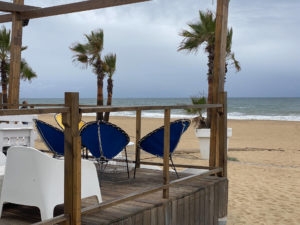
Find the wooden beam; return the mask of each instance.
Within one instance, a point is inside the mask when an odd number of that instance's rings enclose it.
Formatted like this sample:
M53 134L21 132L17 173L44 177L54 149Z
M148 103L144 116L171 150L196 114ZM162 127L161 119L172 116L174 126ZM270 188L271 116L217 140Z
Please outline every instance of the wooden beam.
M0 15L0 23L11 22L12 20L12 14L3 14L5 15Z
M89 1L85 1L67 4L50 7L48 7L40 9L31 10L21 13L21 15L23 19L27 19L45 17L58 15L71 13L84 11L97 9L110 7L122 5L135 3L148 1L150 0L87 0Z
M141 136L141 110L137 110L136 113L136 141L135 145L136 149L136 158L135 162L136 164L136 168L140 168L140 152L139 143Z
M38 9L39 7L30 6L26 5L22 5L6 2L0 1L0 11L7 12L20 12L28 10Z
M226 58L226 48L227 30L228 10L229 0L218 0L217 3L216 24L215 39L214 65L213 74L213 104L219 104L219 93L224 91L225 64ZM218 132L218 116L217 109L212 109L211 133L210 144L210 151L209 166L213 167L217 166L217 153L219 136L217 130Z
M152 1L150 0L87 0L89 1L85 1L67 4L55 6L36 9L23 11L20 15L22 19L26 19L37 18L52 16L65 14L84 11L110 7L123 5L128 4L143 2L148 1ZM12 15L10 14L6 14L4 15L0 15L0 23L11 22L12 20Z
M21 57L22 37L22 21L19 16L19 13L15 12L12 15L12 28L11 39L10 60L9 82L9 90L8 103L11 104L19 104L19 100L20 78ZM24 0L14 0L13 3L17 5L22 5L24 4ZM17 107L13 107L11 108L15 108Z
M0 95L0 108L1 110L3 108L3 104L2 106L3 102L3 96L1 92Z
M81 224L81 138L79 134L78 124L80 120L79 109L79 93L65 93L65 106L70 108L70 113L63 113L63 123L65 127L64 136L64 158L65 162L64 181L65 184L64 189L64 213L70 215L70 224L79 225Z
M164 116L164 152L163 165L164 163L163 170L163 177L164 185L168 185L170 180L169 176L169 172L170 148L170 109L165 109ZM163 198L169 198L169 187L163 189Z
M222 108L222 104L205 104L201 105L183 105L163 106L136 106L124 107L100 106L82 107L80 108L80 112L83 113L102 112L109 112L128 111L147 110L156 110L175 109L197 109L216 108Z
M223 106L223 111L220 115L219 124L219 150L218 164L219 167L223 168L223 171L217 175L224 177L227 177L227 93L225 92L221 92L220 95L220 103L222 103L224 107Z

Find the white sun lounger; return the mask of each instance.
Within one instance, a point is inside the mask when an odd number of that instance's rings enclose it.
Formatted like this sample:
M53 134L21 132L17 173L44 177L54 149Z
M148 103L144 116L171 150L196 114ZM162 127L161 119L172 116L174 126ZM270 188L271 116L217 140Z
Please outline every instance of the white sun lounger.
M0 200L0 218L2 213L3 204L7 202L24 205L35 206L40 209L41 219L44 220L52 218L55 206L64 203L64 160L55 159L33 148L29 147L14 146L8 149L5 172ZM102 200L97 173L94 163L86 160L82 160L81 180L82 184L81 197L84 198L92 196L97 196L98 202L102 202Z

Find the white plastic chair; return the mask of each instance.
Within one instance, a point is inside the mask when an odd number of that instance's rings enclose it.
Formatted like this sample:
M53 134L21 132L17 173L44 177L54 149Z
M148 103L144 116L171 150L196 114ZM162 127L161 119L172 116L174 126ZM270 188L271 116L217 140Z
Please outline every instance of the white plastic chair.
M55 159L31 147L15 146L8 149L5 173L0 200L0 218L2 214L3 203L7 202L24 205L35 206L40 209L41 219L44 220L52 218L55 206L64 203L64 160ZM81 177L82 183L81 198L84 198L92 196L97 196L98 202L102 202L102 200L98 178L96 168L93 162L82 160L82 166Z

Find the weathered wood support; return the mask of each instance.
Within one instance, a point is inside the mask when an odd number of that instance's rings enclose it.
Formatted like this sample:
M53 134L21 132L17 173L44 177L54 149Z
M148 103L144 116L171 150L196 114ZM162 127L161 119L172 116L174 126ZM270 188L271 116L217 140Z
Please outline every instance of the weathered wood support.
M1 92L0 94L0 109L4 108L3 107L2 105L3 103L3 96Z
M19 100L20 78L20 72L22 40L22 21L18 12L14 12L13 14L12 12L12 28L11 39L10 60L9 82L9 90L8 103L13 104L19 104ZM24 5L24 0L14 0L13 3L19 5Z
M110 7L123 5L136 3L143 2L151 0L87 0L79 2L72 3L42 8L40 8L31 6L17 7L13 5L8 3L4 4L4 3L0 4L0 11L2 7L3 11L17 11L21 12L22 19L26 19L46 17L65 14L84 11L90 10ZM12 20L11 14L0 15L0 23L13 21Z
M79 134L78 124L79 124L81 117L79 113L79 93L65 93L65 106L70 108L70 112L66 113L63 113L63 123L65 127L64 136L65 139L64 144L65 173L65 180L64 203L64 213L70 215L70 225L81 225L81 138Z
M224 91L225 66L226 56L226 50L227 30L228 10L229 0L218 0L217 3L216 24L215 39L215 54L214 58L213 81L213 104L219 103L219 97L220 93ZM219 135L218 131L219 127L219 118L218 114L217 109L212 109L211 133L210 146L210 151L209 166L214 167L218 164L217 158L219 158L218 144L219 140Z
M219 100L220 98L220 103L223 104L223 111L218 115L220 115L219 122L219 131L218 129L219 135L219 140L218 163L218 167L224 168L222 172L218 174L220 176L227 177L227 93L225 92L221 92L220 95Z
M140 152L139 143L141 136L141 110L137 110L136 113L136 141L135 145L136 151L136 168L140 168Z
M164 185L168 185L170 180L169 176L169 172L170 148L170 109L165 109L164 114L164 153L163 164L164 162L163 171L163 177ZM169 187L163 189L163 198L169 198Z

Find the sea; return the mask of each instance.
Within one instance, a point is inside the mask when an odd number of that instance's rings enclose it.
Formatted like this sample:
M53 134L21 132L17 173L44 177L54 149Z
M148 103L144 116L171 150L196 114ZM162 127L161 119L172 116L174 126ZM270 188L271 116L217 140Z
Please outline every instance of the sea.
M243 120L268 120L291 121L300 121L300 98L228 98L228 119ZM142 106L165 105L174 105L191 104L191 100L188 98L113 98L112 106ZM24 100L31 104L60 104L64 103L64 98L28 98L26 99L20 99L20 103ZM171 118L191 118L195 116L190 114L183 110L171 110ZM142 112L142 117L163 118L163 110L158 111L146 111ZM84 98L80 100L80 104L89 105L96 105L96 98ZM113 112L111 116L125 116L134 117L136 112Z

